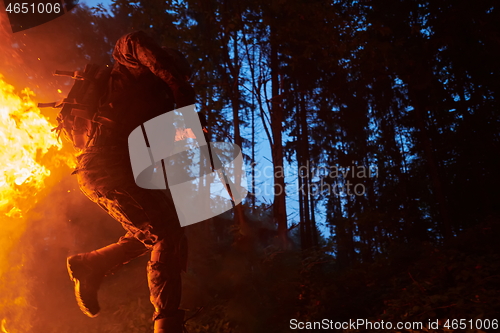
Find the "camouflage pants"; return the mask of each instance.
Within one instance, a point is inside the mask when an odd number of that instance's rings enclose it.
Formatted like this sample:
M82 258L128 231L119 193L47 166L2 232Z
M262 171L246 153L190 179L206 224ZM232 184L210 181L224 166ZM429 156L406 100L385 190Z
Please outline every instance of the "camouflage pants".
M132 174L128 152L110 147L91 147L78 157L78 167L76 171L80 188L87 197L106 211L111 217L120 222L127 232L117 243L125 249L126 257L124 263L151 250L151 259L148 263L147 270L151 301L155 308L154 320L164 318L176 313L180 303L181 295L181 271L186 269L187 253L187 244L185 234L179 223L172 199L167 191L142 189L136 185Z

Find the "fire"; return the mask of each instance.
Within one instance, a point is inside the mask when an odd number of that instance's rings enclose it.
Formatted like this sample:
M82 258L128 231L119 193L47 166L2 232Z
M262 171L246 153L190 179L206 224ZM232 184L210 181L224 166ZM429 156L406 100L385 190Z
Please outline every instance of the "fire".
M6 320L5 317L3 320L2 318L0 329L1 327L1 332L4 333L10 333L6 330L5 326Z
M74 161L69 154L61 151L62 145L51 130L54 126L40 111L33 100L34 93L26 88L18 94L12 85L6 83L0 74L0 282L0 333L13 332L30 332L30 315L28 279L24 274L23 267L26 262L24 255L20 253L23 246L20 242L28 224L28 217L26 213L35 206L47 184L47 177L58 167L62 164L74 167Z
M19 205L20 201L27 196L33 198L44 186L44 179L50 175L50 170L39 161L52 149L61 150L61 145L50 131L54 126L41 113L32 99L34 93L27 88L21 91L21 96L16 94L13 86L6 83L0 75L0 211L10 217L22 214L22 209Z

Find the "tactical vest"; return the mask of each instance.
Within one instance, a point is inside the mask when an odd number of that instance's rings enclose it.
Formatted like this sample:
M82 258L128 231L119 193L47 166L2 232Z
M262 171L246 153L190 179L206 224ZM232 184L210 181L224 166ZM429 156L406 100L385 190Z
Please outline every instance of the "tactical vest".
M108 106L102 102L107 94L109 87L112 68L108 65L102 65L88 64L83 71L56 71L54 75L65 76L72 77L75 81L67 97L58 102L48 103L38 103L39 108L45 107L62 108L57 117L58 126L52 130L57 132L58 138L62 132L64 137L70 141L77 150L81 150L86 148L100 126L114 126L114 121L105 116L105 111Z

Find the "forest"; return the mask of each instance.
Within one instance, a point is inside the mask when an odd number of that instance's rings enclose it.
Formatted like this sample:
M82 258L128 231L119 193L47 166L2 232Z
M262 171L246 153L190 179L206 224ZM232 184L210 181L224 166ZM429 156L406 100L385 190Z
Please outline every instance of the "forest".
M500 253L497 238L500 234L500 7L495 0L287 0L223 0L143 1L113 0L110 6L87 7L79 4L72 12L43 27L8 38L22 47L14 49L17 59L3 51L1 73L18 86L31 86L39 96L48 95L49 88L69 83L50 76L55 69L72 70L88 63L110 64L114 42L128 31L143 30L161 44L179 49L192 65L197 110L206 114L213 141L233 142L242 148L246 166L249 194L242 204L218 217L186 227L190 246L188 269L184 277L183 306L188 312L187 330L191 333L291 332L291 319L303 322L327 319L336 322L363 319L373 322L439 322L439 328L380 330L386 332L493 332L500 319ZM0 313L9 319L3 332L151 332L151 313L143 263L132 263L103 286L103 315L92 321L77 312L63 260L68 253L91 249L121 236L120 226L85 200L68 174L51 183L53 188L33 209L22 241L32 246L11 257L23 254L29 276L29 304L15 305L30 315L23 319L0 302ZM42 66L28 56L38 50L44 54ZM376 330L341 328L334 332L371 332ZM452 326L451 320L467 319L467 327ZM48 222L50 216L62 216L56 227Z

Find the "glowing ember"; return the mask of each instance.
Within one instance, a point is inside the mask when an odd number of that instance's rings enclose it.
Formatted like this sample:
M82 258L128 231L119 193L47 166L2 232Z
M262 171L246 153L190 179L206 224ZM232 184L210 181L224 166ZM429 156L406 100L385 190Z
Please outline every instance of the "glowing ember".
M22 91L20 96L15 94L14 87L6 83L0 75L0 181L0 211L7 211L8 216L20 214L19 208L16 208L16 203L23 197L32 196L44 187L44 180L51 172L38 161L53 147L60 149L61 145L50 131L54 126L42 115L31 98L35 94L26 88Z

